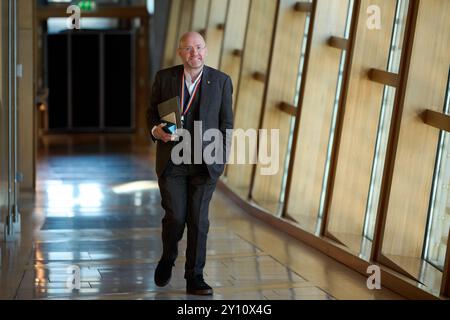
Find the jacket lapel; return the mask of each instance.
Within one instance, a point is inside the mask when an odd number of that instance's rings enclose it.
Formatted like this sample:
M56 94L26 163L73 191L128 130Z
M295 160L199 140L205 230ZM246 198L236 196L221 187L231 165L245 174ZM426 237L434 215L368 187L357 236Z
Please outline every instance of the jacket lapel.
M200 106L200 120L204 121L206 119L206 115L208 111L209 99L210 98L209 94L211 90L210 86L212 85L211 73L209 71L209 67L205 66L204 65L203 76L202 74L201 85Z
M174 69L174 71L172 75L171 83L172 97L179 96L181 99L181 82L183 69L182 65Z
M208 111L209 99L210 101L211 86L213 82L212 76L209 67L205 65L203 71L201 82L200 107L200 120L206 120L206 115ZM174 69L171 81L172 96L177 96L181 98L181 83L182 79L183 65L178 66L180 67Z

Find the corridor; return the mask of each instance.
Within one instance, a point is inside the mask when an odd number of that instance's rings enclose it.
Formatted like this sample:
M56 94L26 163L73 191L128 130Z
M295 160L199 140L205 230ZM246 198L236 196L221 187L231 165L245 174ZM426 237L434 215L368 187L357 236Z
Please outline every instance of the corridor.
M217 190L211 203L210 214L211 227L209 233L205 278L216 291L213 297L190 296L185 294L184 265L185 236L180 243L178 258L170 284L164 288L156 287L153 281L154 270L161 254L161 221L163 214L154 168L155 151L149 142L136 140L135 136L122 134L110 135L46 135L38 147L36 193L21 193L22 229L15 242L1 242L0 299L218 299L261 300L400 299L402 298L386 289L370 290L366 287L366 278L323 254L299 242L246 214ZM80 270L80 290L73 289L68 281L75 270Z

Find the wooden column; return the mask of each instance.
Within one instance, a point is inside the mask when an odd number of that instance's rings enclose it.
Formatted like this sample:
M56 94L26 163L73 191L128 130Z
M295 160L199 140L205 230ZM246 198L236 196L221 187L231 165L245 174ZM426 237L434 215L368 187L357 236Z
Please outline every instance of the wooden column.
M233 101L236 101L239 85L239 78L242 59L242 55L235 55L236 51L242 51L244 47L245 34L246 30L248 14L250 2L249 0L230 0L227 14L226 23L225 22L226 27L224 35L223 45L220 64L220 70L230 75L234 86ZM233 108L236 106L233 103Z
M174 54L178 45L178 41L177 36L178 38L179 19L182 7L182 0L171 0L170 9L167 25L167 33L166 37L164 53L162 67L165 68L175 65Z
M427 217L436 156L436 150L440 131L421 122L420 114L425 106L433 106L431 110L442 113L447 87L450 56L450 21L447 14L450 10L450 2L443 0L430 0L428 1L412 1L410 16L410 30L406 30L411 35L405 47L398 95L394 113L393 128L389 143L389 164L385 170L384 185L379 215L382 219L378 222L376 236L380 242L375 251L392 259L392 256L414 258L420 260L425 237ZM401 267L409 267L400 262ZM426 86L422 80L426 78Z
M223 41L224 31L224 27L228 5L228 0L211 0L210 8L207 25L206 34L206 40L208 48L208 55L206 60L206 64L211 67L218 69L219 67Z
M256 165L255 179L251 195L253 200L273 213L277 213L280 208L280 194L283 186L282 181L285 169L288 146L291 132L291 115L280 111L278 105L283 102L294 105L299 84L299 69L303 42L306 41L304 37L307 13L293 9L297 1L289 0L280 0L278 15L271 60L271 67L268 74L268 81L261 124L261 128L267 129L269 134L272 129L278 130L280 140L272 143L278 144L279 150L278 155L272 155L274 161L278 162L278 171L267 175L262 175L262 168L269 165Z
M175 41L173 56L173 65L177 65L181 63L181 62L176 51L179 45L179 40L184 33L190 31L194 6L194 0L182 0L181 7L179 14L179 18L177 34Z
M347 18L349 1L335 0L317 0L317 5L313 31L310 56L308 64L308 73L304 79L305 93L301 106L301 115L299 119L297 138L296 143L293 147L293 165L291 181L287 188L291 190L287 193L286 203L286 213L295 218L302 228L311 232L315 232L317 224L324 178L334 105L336 100L337 83L342 52L329 46L326 41L332 36L344 36L345 27Z
M341 138L338 142L338 153L331 201L328 213L329 217L327 232L332 234L356 252L359 253L363 232L367 204L379 124L381 108L383 104L384 90L384 85L371 81L365 71L371 68L387 68L396 9L396 1L387 2L382 0L362 0L358 24L358 31L355 42L346 103L340 111L343 117ZM363 13L370 4L379 6L384 14L383 19L384 28L380 30L369 30L366 26L367 15Z
M191 25L190 30L192 31L196 31L200 33L205 31L204 30L206 29L211 0L195 0L193 9Z
M254 79L252 75L256 72L263 74L267 73L269 62L271 46L271 41L274 27L277 2L272 0L252 0L250 6L241 68L239 85L234 89L239 92L235 102L234 119L234 127L237 129L258 129L265 87L265 83ZM243 197L247 198L251 181L252 168L252 164L248 164L248 159L246 164L236 164L227 166L227 183ZM249 151L254 154L257 151L252 149ZM231 159L235 158L234 152L232 152Z

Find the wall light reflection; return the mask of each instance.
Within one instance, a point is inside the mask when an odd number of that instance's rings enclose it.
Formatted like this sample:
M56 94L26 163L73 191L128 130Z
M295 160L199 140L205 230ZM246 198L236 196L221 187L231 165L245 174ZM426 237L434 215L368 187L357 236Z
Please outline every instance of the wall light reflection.
M93 208L97 208L101 207L104 196L101 185L96 183L83 183L78 185L66 184L61 181L53 181L46 187L47 201L47 208L48 216L56 216L73 217L74 213L73 209Z
M143 203L142 198L143 195L141 191L137 191L139 192L136 192L134 199L134 204L136 207L140 207L142 204Z
M112 188L113 192L117 194L124 194L138 192L138 191L155 190L159 189L159 187L157 181L135 181L137 182L133 182L120 185L116 186Z
M48 186L46 190L47 196L47 209L49 213L52 212L56 213L57 216L73 217L75 213L71 210L75 205L74 193L74 189L72 185L64 185L63 183L59 184L59 185L55 183ZM61 210L62 207L65 210Z
M95 184L94 183L90 184L80 184L79 187L78 205L81 207L100 207L102 203L104 196L99 184Z

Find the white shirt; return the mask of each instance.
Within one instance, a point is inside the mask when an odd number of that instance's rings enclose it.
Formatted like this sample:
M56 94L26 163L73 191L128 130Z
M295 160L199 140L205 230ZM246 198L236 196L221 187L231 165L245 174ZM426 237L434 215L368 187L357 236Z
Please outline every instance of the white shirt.
M193 83L192 80L191 76L188 72L184 71L185 79L185 83L190 95L192 95L193 89L194 91L195 86L198 82L202 75L203 71L203 69L202 69L196 80Z
M203 71L203 67L200 73L197 77L197 79L193 82L192 83L192 78L190 74L185 70L184 69L185 83L187 88L189 92L189 95L192 95L195 86L201 78ZM155 130L157 126L154 126L151 131L151 133L154 137L154 130Z

